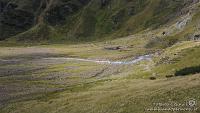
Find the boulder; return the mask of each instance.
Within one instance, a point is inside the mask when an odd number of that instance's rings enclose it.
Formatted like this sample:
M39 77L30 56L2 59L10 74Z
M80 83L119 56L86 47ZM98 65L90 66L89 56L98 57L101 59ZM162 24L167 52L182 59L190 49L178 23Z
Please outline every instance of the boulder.
M118 46L114 46L116 47L106 47L103 49L110 50L119 50L123 48L124 47Z
M150 80L156 80L156 77L149 77Z
M174 75L166 75L166 78L170 78L174 77Z
M194 35L194 40L200 40L200 34L196 34L198 35Z

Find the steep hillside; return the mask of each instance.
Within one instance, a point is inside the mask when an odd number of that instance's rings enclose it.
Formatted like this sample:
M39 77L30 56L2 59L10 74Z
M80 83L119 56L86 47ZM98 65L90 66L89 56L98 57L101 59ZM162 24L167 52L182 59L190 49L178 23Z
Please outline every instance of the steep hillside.
M154 29L171 21L176 19L177 16L183 15L189 11L183 10L192 4L197 3L198 0L136 0L1 0L0 3L0 39L3 40L14 36L18 40L29 40L33 41L44 40L51 40L55 41L59 40L82 41L86 41L99 39L112 38L120 37L129 35L149 28ZM41 34L41 32L52 33L54 34L46 35Z

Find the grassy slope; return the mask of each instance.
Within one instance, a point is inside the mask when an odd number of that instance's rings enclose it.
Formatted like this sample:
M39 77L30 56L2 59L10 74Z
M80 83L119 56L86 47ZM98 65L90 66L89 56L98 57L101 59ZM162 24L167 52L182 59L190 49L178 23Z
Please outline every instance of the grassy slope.
M114 0L109 4L112 4L100 9L99 2L97 1L93 1L77 15L76 14L75 21L76 21L72 26L70 25L64 25L67 26L71 26L66 29L70 29L70 31L65 30L66 28L67 27L64 27L63 32L67 31L67 38L68 36L71 40L76 40L76 36L79 40L85 41L90 40L95 40L101 38L107 38L105 39L120 37L129 35L142 30L146 29L150 27L154 28L159 26L160 25L164 24L169 21L171 16L175 14L182 5L184 3L180 2L175 2L171 1L171 2L166 4L159 0L138 0L130 2L131 1ZM131 8L134 8L132 12L134 14L128 14L131 13ZM160 12L157 12L159 8ZM159 25L156 23L160 23Z
M167 102L169 100L182 103L190 98L194 98L199 101L199 82L200 84L199 74L182 77L174 77L167 80L164 76L175 73L173 69L177 70L192 66L199 65L200 42L186 41L177 44L167 49L160 55L155 57L154 62L142 62L136 65L130 66L116 67L108 68L108 71L119 69L117 73L104 73L105 77L95 78L89 76L95 73L87 73L98 71L95 69L101 69L108 66L97 65L92 63L76 62L67 62L63 64L55 64L42 71L37 71L31 74L26 75L26 77L34 77L38 78L34 80L29 79L25 80L23 75L15 77L5 77L1 78L1 84L11 84L10 82L17 84L21 84L21 87L28 86L41 87L64 88L64 90L51 93L46 92L41 92L27 96L21 97L16 100L14 99L8 104L0 110L1 113L9 113L7 112L16 113L25 112L34 113L53 112L62 113L84 113L88 112L95 113L97 112L102 113L106 112L113 113L120 113L145 112L144 109L153 106L152 102ZM49 46L42 46L45 48L51 48L58 53L65 53L69 55L82 57L97 58L102 54L102 56L109 58L109 54L102 53L102 48L91 51L89 50L94 47L89 44L81 44L83 45L59 46L61 45ZM42 77L47 77L54 73L59 76L59 73L63 73L67 74L67 78L61 76L62 79L58 78L51 80L46 80ZM2 51L1 57L17 55L11 51L10 47L6 53ZM153 81L148 79L155 72L158 79ZM118 44L124 39L116 39L110 43L115 45ZM110 51L109 53L112 52L112 59L118 57L118 53ZM150 69L146 70L143 68L147 65L152 65ZM171 60L161 60L167 56ZM131 37L126 39L130 41L130 39L136 40L132 37ZM90 55L86 55L86 51L90 51ZM20 48L15 50L18 53L20 53ZM120 52L121 55L127 53L125 52ZM75 52L70 54L69 50ZM160 64L160 60L165 62ZM69 70L65 70L68 66ZM152 64L156 63L158 65L153 65ZM42 48L40 45L38 48ZM96 52L98 53L95 57ZM84 49L79 49L84 47ZM102 43L97 44L101 45Z
M199 47L199 42L184 42L182 43L167 49L162 55L157 57L157 66L153 71L154 73L158 73L159 76L165 76L166 74L171 75L173 75L176 71L187 67L198 66L200 64L199 59L200 58L199 55L200 48Z
M121 79L109 81L104 81L102 84L92 83L92 87L89 85L82 85L79 87L73 87L73 89L53 94L45 95L40 98L32 100L19 102L16 103L14 102L8 106L2 109L0 112L5 113L9 112L16 113L24 112L25 113L41 113L45 112L54 113L54 112L59 113L87 113L85 112L96 113L96 112L103 113L107 112L112 113L124 113L124 112L128 113L145 112L145 108L153 107L152 102L168 102L169 100L177 102L182 103L189 100L189 99L194 98L200 101L199 94L199 75L193 75L188 77L180 77L172 79L167 79L169 80L164 79L153 81L148 80L132 79L134 80L128 79ZM198 113L198 111L192 113Z
M45 29L47 33L53 30L55 35L51 36L45 35L47 37L41 37L43 30L44 32L44 27L38 27L38 25L25 32L15 36L14 38L20 40L35 40L40 41L48 39L53 39L48 42L52 42L73 41L86 41L102 39L111 39L115 38L129 35L150 28L155 28L168 22L174 19L170 19L173 15L175 19L176 13L182 8L184 3L179 1L178 2L174 1L160 0L141 0L131 1L117 0L113 0L109 3L103 7L101 7L100 0L93 0L87 5L80 9L82 10L76 12L71 15L67 16L65 21L60 24L55 25L57 26L51 26L48 24L46 26L52 29ZM75 1L70 1L74 4L78 6L78 3ZM30 1L28 2L24 2L23 4L28 6ZM16 2L21 5L21 3Z

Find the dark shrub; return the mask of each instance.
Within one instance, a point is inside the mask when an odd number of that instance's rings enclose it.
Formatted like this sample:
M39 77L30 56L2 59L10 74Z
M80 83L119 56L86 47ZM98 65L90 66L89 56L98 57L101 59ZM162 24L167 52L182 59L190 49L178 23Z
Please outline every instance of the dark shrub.
M156 77L151 77L148 79L152 80L156 80Z
M182 69L178 71L176 71L175 76L182 76L192 74L200 73L200 64L199 66L189 67Z

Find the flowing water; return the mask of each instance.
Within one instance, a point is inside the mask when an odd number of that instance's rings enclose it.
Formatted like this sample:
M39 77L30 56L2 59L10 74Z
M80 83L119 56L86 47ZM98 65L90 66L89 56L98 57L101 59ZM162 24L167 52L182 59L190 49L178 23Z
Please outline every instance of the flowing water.
M125 65L138 63L138 62L146 60L151 60L152 55L142 55L144 56L140 56L136 58L133 58L133 60L125 61L117 61L103 60L89 59L75 58L61 57L55 57L45 58L43 59L50 60L67 60L76 61L91 62L102 64L106 64L119 65Z

